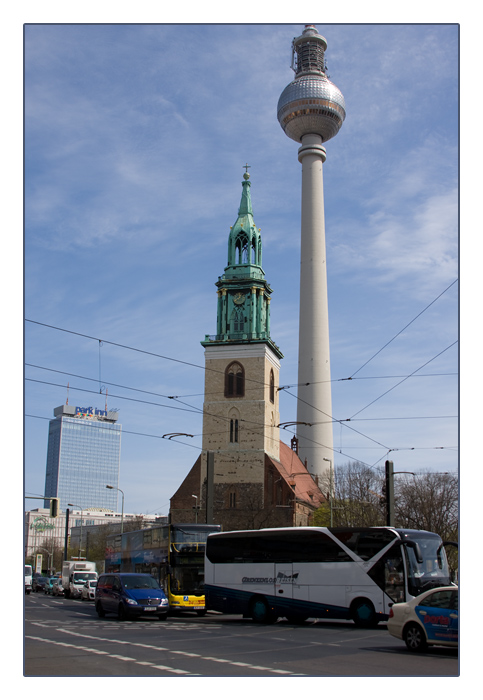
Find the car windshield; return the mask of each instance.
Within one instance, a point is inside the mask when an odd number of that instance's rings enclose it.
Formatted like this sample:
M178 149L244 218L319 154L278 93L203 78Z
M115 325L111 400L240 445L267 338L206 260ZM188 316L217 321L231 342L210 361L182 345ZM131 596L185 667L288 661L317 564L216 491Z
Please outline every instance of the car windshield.
M417 596L427 590L437 587L447 586L451 585L449 570L444 547L438 552L441 542L440 537L428 537L417 535L419 536L410 536L419 546L423 561L418 563L416 550L409 547L405 547L407 555L408 571L408 591L413 596Z
M141 589L145 588L150 589L158 589L159 585L156 580L152 577L147 575L145 576L138 576L134 575L124 577L123 581L125 588L130 589Z
M74 582L77 583L81 583L85 582L89 580L96 580L96 573L78 572L74 574Z

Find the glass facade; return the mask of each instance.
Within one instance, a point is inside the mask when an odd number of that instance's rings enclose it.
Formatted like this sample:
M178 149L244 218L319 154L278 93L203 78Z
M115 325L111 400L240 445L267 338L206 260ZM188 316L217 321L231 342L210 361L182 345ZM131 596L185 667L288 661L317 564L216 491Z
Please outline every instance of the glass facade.
M60 508L64 511L70 503L82 508L94 507L117 511L120 461L121 426L115 422L88 417L73 417L58 415L54 420L50 421L46 471L45 496L58 497ZM114 489L106 489L106 484L113 485ZM46 508L50 502L46 501Z

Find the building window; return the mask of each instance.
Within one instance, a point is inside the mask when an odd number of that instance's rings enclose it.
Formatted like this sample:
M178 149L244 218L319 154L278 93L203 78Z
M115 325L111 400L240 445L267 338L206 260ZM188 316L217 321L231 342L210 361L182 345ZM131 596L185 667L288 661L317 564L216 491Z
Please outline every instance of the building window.
M244 397L244 368L238 363L233 361L227 368L225 374L225 397Z
M231 491L229 495L229 508L234 509L236 508L236 493L235 491Z
M233 419L233 417L230 421L230 443L238 443L239 441L239 423L238 419Z
M270 399L271 403L274 403L275 395L275 390L274 373L272 369L270 371Z
M243 333L244 329L244 313L243 309L235 309L233 315L233 332L238 333Z

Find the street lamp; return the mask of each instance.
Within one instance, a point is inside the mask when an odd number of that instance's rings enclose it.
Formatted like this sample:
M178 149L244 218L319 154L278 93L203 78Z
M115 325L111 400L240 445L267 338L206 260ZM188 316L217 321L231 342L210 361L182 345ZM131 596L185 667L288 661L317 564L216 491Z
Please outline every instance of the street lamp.
M195 504L195 522L197 525L198 513L198 505L197 500L198 502L198 498L196 495L192 495L192 497L196 499Z
M121 524L121 534L123 534L123 527L124 507L124 493L120 488L112 486L113 485L106 485L106 489L116 490L122 493L122 503Z
M82 538L83 518L83 509L81 506L74 504L70 503L66 504L71 507L75 507L80 509L81 513L80 537L79 548L79 558L81 557L82 547Z
M323 461L328 461L330 465L329 470L329 497L330 519L330 526L333 527L333 501L332 503L333 495L333 480L332 461L331 459L323 457Z

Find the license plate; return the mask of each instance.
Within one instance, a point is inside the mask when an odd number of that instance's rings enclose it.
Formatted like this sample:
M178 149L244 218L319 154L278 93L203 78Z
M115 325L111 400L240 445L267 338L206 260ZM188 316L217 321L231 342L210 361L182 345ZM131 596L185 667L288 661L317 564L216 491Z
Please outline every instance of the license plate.
M156 611L156 607L144 607L144 611L147 612L149 612Z
M194 608L195 610L200 609L204 609L204 606L194 606Z

